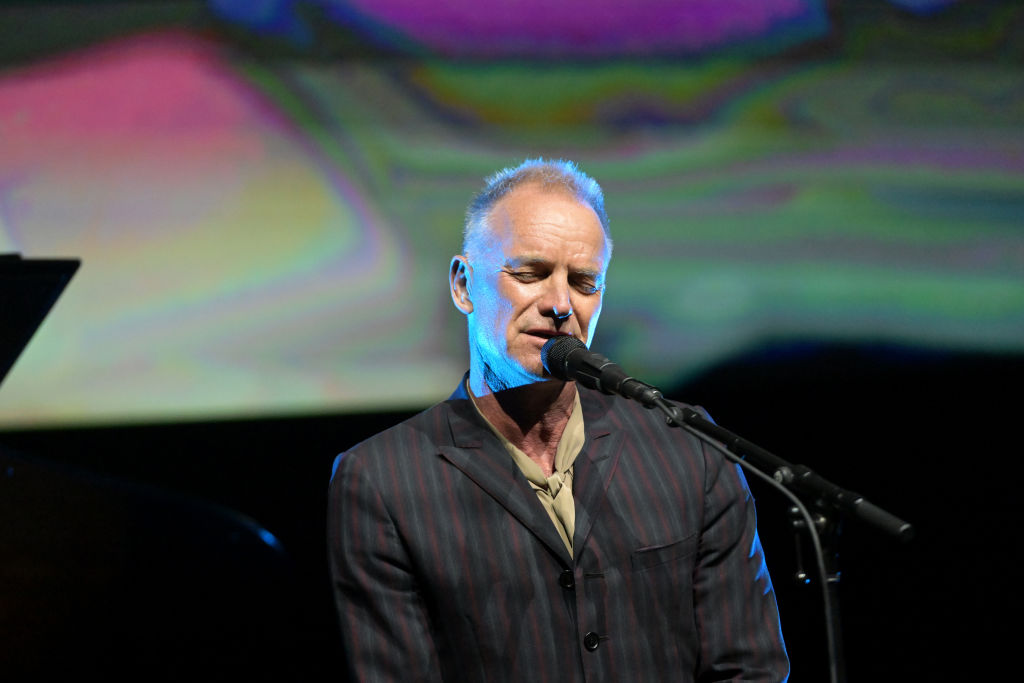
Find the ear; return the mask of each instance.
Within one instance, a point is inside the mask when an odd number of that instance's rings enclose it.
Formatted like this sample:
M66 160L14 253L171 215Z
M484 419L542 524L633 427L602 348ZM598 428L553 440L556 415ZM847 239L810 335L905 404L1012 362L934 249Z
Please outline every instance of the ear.
M462 312L467 315L473 312L473 305L470 294L470 282L472 278L472 268L464 255L457 255L452 258L449 271L450 291L454 305Z

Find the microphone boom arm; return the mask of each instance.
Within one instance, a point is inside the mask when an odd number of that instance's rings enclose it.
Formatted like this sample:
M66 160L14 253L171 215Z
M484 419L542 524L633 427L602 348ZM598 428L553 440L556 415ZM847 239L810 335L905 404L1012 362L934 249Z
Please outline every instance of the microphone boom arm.
M655 405L666 414L666 422L672 426L682 427L687 426L700 433L717 441L729 451L771 477L780 484L808 500L834 508L904 542L914 537L912 525L868 501L861 495L844 489L820 476L804 465L793 464L742 438L704 417L691 408L673 404L660 397Z
M792 464L723 428L691 408L670 403L657 388L635 379L607 358L591 350L580 340L570 336L558 336L547 341L541 351L542 364L552 376L565 380L573 380L589 388L635 400L649 408L658 408L665 413L667 425L689 429L701 437L708 438L767 475L789 490L818 505L826 505L906 542L913 536L913 529L911 525L866 500L862 495L848 491L821 477L805 466Z

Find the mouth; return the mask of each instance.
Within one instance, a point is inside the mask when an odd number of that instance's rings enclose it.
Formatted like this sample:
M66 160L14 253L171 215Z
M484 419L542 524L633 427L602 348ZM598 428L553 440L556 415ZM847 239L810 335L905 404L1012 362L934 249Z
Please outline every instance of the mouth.
M568 336L573 336L570 332L562 331L556 331L548 329L533 329L525 331L527 335L534 337L545 342L550 339L557 337Z

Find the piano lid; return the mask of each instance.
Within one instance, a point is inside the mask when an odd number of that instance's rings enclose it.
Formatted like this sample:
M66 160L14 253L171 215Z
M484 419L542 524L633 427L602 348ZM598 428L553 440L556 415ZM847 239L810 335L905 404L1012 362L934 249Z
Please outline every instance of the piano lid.
M1 383L80 265L80 261L76 259L24 259L18 254L6 253L0 255L0 379Z

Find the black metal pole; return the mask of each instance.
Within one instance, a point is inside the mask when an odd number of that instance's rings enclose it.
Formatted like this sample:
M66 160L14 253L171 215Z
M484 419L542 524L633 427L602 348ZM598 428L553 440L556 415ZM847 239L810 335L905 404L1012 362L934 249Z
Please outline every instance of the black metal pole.
M842 636L839 586L841 575L838 556L839 527L843 515L853 517L885 533L906 542L914 535L910 524L865 500L863 496L846 490L824 479L803 465L794 465L721 427L691 408L670 403L659 396L651 402L665 413L667 425L686 429L707 440L748 470L773 483L793 501L803 528L810 534L815 546L822 586L828 644L830 677L832 683L846 683L845 657ZM800 500L808 501L817 513L812 517Z

